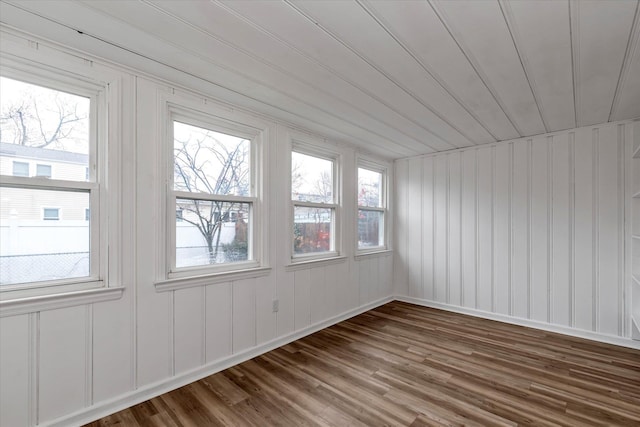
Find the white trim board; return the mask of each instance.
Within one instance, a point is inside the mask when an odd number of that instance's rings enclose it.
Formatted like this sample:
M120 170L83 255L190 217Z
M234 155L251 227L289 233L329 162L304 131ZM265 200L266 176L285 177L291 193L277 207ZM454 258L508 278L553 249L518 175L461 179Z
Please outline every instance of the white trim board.
M393 301L393 296L388 296L319 322L287 335L280 337L244 351L202 366L187 372L141 388L117 397L117 398L105 401L60 418L38 425L51 427L58 426L80 426L117 412L194 382L263 354L360 314Z
M515 325L537 329L594 341L609 344L640 350L640 342L625 338L563 326L544 323L532 320L519 318L473 309L411 297L403 296L396 296L394 300L411 304L453 312Z

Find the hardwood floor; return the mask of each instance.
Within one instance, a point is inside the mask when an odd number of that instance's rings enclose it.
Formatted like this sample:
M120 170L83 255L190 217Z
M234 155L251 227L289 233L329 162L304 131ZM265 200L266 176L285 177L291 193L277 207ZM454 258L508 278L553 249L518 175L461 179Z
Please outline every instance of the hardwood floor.
M509 426L530 424L579 426L600 425L640 425L640 351L623 348L536 330L398 302L393 302L189 385L92 423L88 426L242 426L246 425L327 426L429 426L456 425Z

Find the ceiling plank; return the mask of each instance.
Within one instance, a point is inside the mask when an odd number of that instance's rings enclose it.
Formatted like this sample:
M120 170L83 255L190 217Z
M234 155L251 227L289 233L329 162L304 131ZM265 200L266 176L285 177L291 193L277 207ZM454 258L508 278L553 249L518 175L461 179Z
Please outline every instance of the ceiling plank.
M517 138L519 135L500 106L469 63L433 10L427 2L374 0L363 2L399 41L451 96L455 99L498 140Z
M278 92L238 77L237 72L209 63L194 61L182 51L170 45L164 45L142 32L130 28L76 2L64 1L48 1L12 4L0 2L0 22L76 49L96 55L174 83L200 92L205 96L219 97L238 106L271 116L277 119L302 126L338 141L347 141L372 153L388 158L395 158L420 153L414 150L382 137L360 126L354 126L306 103L289 98ZM164 50L179 64L193 64L193 68L184 66L178 73L176 67L133 51L124 40L126 48L93 37L93 31L99 33L103 30L113 31ZM204 77L193 72L199 68L206 68L207 73ZM221 85L208 77L212 76L228 85ZM290 106L291 111L283 110L282 105Z
M609 121L615 121L640 117L640 1L637 2L633 26L625 55L625 61L622 67L610 115Z
M254 2L222 1L225 6L233 10L256 26L288 46L293 50L323 66L329 71L360 90L433 134L427 142L442 151L457 147L451 142L447 142L449 134L460 139L460 134L455 133L432 112L386 78L367 63L309 19L284 3L271 1ZM441 145L447 144L448 148ZM471 143L466 141L467 146Z
M577 126L584 126L608 122L615 95L616 88L628 43L637 4L636 0L622 0L606 2L595 0L585 0L577 1L571 0L571 10L573 21L576 25L572 26L573 48L575 57L574 66L576 70L573 75L576 80Z
M431 0L432 5L455 38L478 73L502 105L521 135L526 136L544 133L545 128L517 52L497 0L481 0L439 1Z
M543 8L538 2L508 1L502 0L501 5L509 24L534 93L537 99L542 117L549 131L555 131L576 127L575 120L573 88L573 81L568 1L547 2Z
M408 93L439 117L441 121L460 134L463 138L456 138L453 134L450 140L460 146L467 146L471 143L481 143L494 141L493 137L459 104L404 50L398 48L396 41L362 8L356 2L332 2L330 8L323 1L286 1L310 18L358 56L375 68L402 90Z
M376 140L386 140L385 145L400 144L414 151L425 151L434 149L422 145L418 140L409 140L409 137L384 125L381 121L360 110L336 101L331 95L322 89L309 87L291 74L285 74L245 51L239 50L188 22L178 20L173 16L147 4L138 2L113 2L105 0L85 2L88 7L99 11L106 17L116 19L136 31L141 31L148 37L131 39L126 30L116 33L112 31L101 31L102 37L141 52L152 52L152 57L173 65L177 68L185 68L200 76L218 75L211 73L211 66L223 68L235 75L235 80L241 87L235 89L248 93L256 93L255 86L266 87L274 92L278 92L278 105L291 112L294 108L290 100L306 103L310 107L320 110L331 117L330 122L341 120L377 136ZM196 13L209 17L213 11L207 2L192 2L189 8ZM184 59L177 63L173 51L179 51ZM230 84L228 79L219 79L220 84ZM140 16L146 16L144 20L137 19ZM165 28L171 28L172 32L167 32Z
M164 12L195 27L207 37L213 37L241 52L259 59L263 63L287 76L288 79L296 80L336 99L329 104L330 107L338 101L344 103L395 131L397 135L402 135L403 140L419 151L424 150L425 145L428 149L436 150L449 148L444 141L434 141L435 135L367 94L313 60L297 51L220 3L154 1L153 5ZM254 78L259 78L262 71L258 69L251 69L256 74Z

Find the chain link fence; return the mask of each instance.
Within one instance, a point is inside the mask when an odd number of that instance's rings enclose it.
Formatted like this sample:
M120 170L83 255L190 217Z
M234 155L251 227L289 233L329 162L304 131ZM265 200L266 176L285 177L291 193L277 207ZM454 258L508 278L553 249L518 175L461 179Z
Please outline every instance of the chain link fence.
M89 252L68 252L67 253L41 254L0 256L0 285L51 280L65 279L89 276L90 272Z

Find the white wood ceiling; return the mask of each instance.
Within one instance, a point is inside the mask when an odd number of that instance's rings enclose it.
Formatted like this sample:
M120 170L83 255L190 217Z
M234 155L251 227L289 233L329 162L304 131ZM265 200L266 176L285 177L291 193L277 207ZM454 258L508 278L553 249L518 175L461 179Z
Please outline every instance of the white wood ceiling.
M182 70L201 81L250 97L240 102L251 108L317 130L330 137L355 144L390 158L440 151L605 122L640 117L640 9L638 0L509 1L505 0L343 1L166 1L26 1L6 0L0 4L0 22L117 60L153 72L153 66Z

